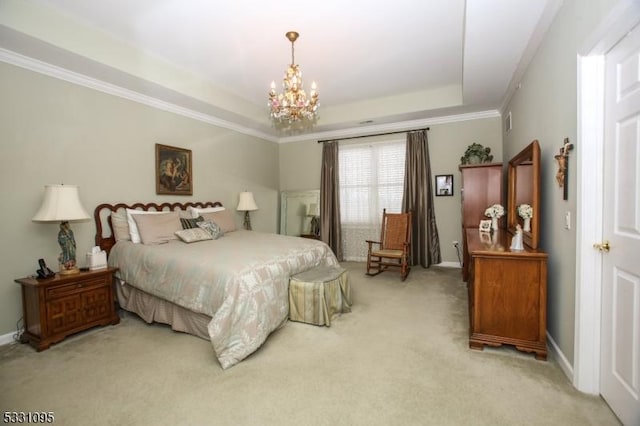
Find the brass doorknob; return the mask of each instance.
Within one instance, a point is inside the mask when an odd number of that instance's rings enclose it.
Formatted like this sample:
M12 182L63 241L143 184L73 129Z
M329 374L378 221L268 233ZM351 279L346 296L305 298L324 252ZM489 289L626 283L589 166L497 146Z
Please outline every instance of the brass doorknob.
M610 246L609 242L605 240L603 243L597 243L593 244L593 247L601 252L609 252L610 250Z

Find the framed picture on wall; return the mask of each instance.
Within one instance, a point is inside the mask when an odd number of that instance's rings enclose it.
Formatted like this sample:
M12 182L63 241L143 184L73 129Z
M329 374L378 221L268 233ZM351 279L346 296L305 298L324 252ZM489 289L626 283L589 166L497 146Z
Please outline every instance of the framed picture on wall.
M156 144L156 193L163 195L193 195L192 151L190 150L160 144Z
M436 196L453 196L453 174L447 175L436 175L435 180Z

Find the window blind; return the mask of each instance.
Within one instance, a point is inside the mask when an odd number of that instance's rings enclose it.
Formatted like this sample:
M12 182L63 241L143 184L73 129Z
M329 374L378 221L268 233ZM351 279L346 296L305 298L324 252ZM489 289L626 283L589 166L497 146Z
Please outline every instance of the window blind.
M383 208L390 212L400 212L403 194L406 145L404 139L370 144L341 145L339 158L340 202L343 252L345 260L366 261L366 239L378 240Z

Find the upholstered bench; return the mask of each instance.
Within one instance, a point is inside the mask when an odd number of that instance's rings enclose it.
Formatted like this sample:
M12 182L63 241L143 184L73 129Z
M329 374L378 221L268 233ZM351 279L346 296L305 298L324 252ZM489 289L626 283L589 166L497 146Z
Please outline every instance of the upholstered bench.
M351 312L351 294L348 273L344 268L332 266L321 266L295 275L290 278L289 293L289 319L293 321L305 322L310 324L330 326L332 317L338 313Z

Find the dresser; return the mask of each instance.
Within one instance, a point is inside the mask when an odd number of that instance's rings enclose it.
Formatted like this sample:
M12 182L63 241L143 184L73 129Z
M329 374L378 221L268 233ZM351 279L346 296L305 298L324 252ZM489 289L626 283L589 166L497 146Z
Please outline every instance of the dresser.
M468 271L469 325L469 348L482 350L484 345L497 346L506 344L515 346L518 350L535 353L537 359L547 359L546 339L547 258L547 253L525 246L525 251L513 252L509 250L512 236L505 230L500 230L492 234L481 234L478 229L466 229L466 236L469 265Z
M113 286L113 275L117 268L106 268L101 270L89 271L82 271L76 274L64 275L57 274L52 278L40 280L30 277L15 280L22 288L23 312L25 329L20 338L20 342L29 343L39 351L48 349L51 344L61 341L69 335L100 325L117 324L120 320L115 308Z
M492 164L472 166L460 166L463 187L462 204L462 218L464 249L463 278L467 282L469 311L469 348L481 350L487 345L494 346L511 345L520 350L534 353L537 359L546 360L547 253L538 248L540 228L540 149L538 141L533 141L508 162L506 217L500 220L500 229L491 233L479 233L478 222L484 218L484 209L495 203L503 204L503 164ZM527 205L531 214L531 228L527 229L518 211L521 205ZM521 234L525 248L520 251L511 251L511 241L515 233Z

